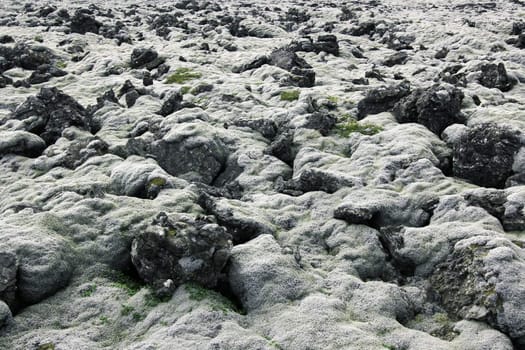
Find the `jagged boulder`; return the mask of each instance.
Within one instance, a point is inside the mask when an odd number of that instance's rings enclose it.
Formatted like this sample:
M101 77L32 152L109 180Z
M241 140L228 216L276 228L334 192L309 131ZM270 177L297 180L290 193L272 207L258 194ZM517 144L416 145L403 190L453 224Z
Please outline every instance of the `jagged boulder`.
M86 109L70 96L66 94L54 87L51 88L43 87L37 95L28 97L25 102L18 106L12 115L13 119L21 120L24 124L24 129L29 132L39 135L48 145L53 144L61 135L63 130L71 126L90 131L95 131L96 126L91 116Z
M525 287L522 282L524 277L525 260L522 251L504 238L474 237L457 243L452 254L443 263L439 264L430 279L430 284L438 293L442 304L449 312L458 317L484 321L512 337L520 348L525 345L525 316L521 309L522 301L525 296Z
M463 178L477 185L487 187L503 188L508 177L513 174L513 166L514 158L521 146L521 140L519 132L494 124L487 123L485 124L479 124L470 128L460 136L459 140L454 144L453 151L453 174L458 177Z
M80 9L76 10L71 20L70 29L72 33L84 34L88 32L98 34L99 30L102 25L99 21L96 20L94 15L93 15L91 10L87 9Z
M135 48L132 52L130 60L130 67L135 69L144 67L150 70L155 68L164 62L164 59L158 55L157 51L151 48Z
M423 125L439 136L445 128L452 124L464 122L460 112L461 105L464 95L462 91L450 85L434 85L427 89L417 89L397 103L394 107L393 112L398 122L402 123L415 122Z
M156 217L148 229L137 236L133 241L132 245L131 258L134 266L142 279L153 286L161 293L173 292L177 286L186 282L194 282L209 288L215 287L222 270L226 264L230 255L231 245L231 237L224 228L203 218L194 219L187 217L171 218L166 213L160 212Z
M396 85L383 86L378 88L369 90L364 98L358 104L358 119L362 119L369 114L376 114L387 111L393 108L398 101L410 93L410 84L408 81L404 81Z
M287 48L281 48L275 50L270 54L269 59L270 64L274 65L291 73L290 82L292 84L301 87L312 87L315 83L315 73L312 68L305 60L301 58L293 51Z
M508 76L506 69L503 63L496 64L490 63L488 64L484 64L480 66L481 74L478 81L482 85L489 88L496 88L504 92L510 91L513 86L517 84L517 80L513 77Z
M161 139L154 142L150 148L150 153L154 155L159 165L170 174L191 181L196 181L211 184L218 175L226 162L228 153L222 142L219 138L210 137L209 131L204 123L188 123L175 127Z

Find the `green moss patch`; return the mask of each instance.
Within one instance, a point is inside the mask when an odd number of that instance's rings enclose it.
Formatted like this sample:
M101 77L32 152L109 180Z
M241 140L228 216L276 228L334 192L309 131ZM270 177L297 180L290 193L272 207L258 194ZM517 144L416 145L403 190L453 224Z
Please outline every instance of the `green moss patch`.
M384 130L381 126L370 123L360 123L354 119L349 119L341 123L338 123L335 128L340 136L344 137L348 137L351 133L360 133L364 135L374 135Z
M298 90L287 90L289 91L285 91L281 92L280 97L281 100L284 101L294 101L298 99L300 95L300 91Z
M166 80L165 79L165 84L172 84L176 83L178 84L182 84L190 80L197 79L202 77L202 74L198 72L194 72L191 68L180 67L175 70L175 72L168 76Z

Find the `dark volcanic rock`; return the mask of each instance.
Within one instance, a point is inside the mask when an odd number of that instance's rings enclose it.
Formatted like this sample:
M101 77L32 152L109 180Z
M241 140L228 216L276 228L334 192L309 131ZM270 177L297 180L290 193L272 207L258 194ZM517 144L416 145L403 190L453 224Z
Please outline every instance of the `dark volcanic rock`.
M314 112L306 117L306 124L303 125L303 127L310 129L318 130L323 136L327 136L336 124L338 119L333 115L319 112Z
M0 88L4 88L8 85L13 84L13 80L12 79L8 77L3 75L4 74L0 74Z
M520 350L525 344L525 316L520 312L516 312L516 306L519 310L525 291L520 281L522 280L524 263L517 251L517 247L484 237L474 240L467 240L456 245L453 252L443 263L439 264L429 280L432 287L438 293L442 306L455 317L472 319L486 322L495 328L507 334L512 338Z
M183 97L179 92L175 92L175 93L170 94L163 104L161 108L157 113L163 116L167 116L172 113L182 108Z
M134 105L136 101L140 96L139 92L137 90L133 89L125 94L125 99L127 107L130 108Z
M47 64L43 64L38 67L30 76L27 80L28 83L33 84L37 84L49 81L52 77L59 77L67 75L67 72L51 65Z
M377 226L373 222L376 215L378 215L378 210L371 208L367 207L351 206L347 205L338 207L334 212L334 218L343 220L349 223L354 224L364 224L373 227Z
M15 42L14 38L12 36L8 35L0 35L0 44L12 43Z
M269 58L269 63L290 72L291 76L288 83L301 87L312 87L315 83L315 73L310 65L305 60L301 58L293 51L287 48L281 48L273 51Z
M403 50L408 50L413 49L412 44L415 40L415 36L411 35L394 32L388 32L383 35L381 42L386 44L389 49L398 51Z
M505 67L503 63L495 64L489 63L491 64L485 64L481 66L481 75L479 79L479 83L484 86L490 88L497 88L503 92L506 92L512 89L513 86L517 83L516 79L508 76Z
M117 97L115 95L114 91L111 89L107 91L101 96L97 97L97 101L96 105L92 105L87 108L89 114L93 114L98 110L104 107L106 101L111 102L115 104L119 104Z
M131 68L138 68L142 67L155 60L158 58L158 53L154 50L150 48L136 48L132 51L130 63Z
M113 25L107 25L105 24L101 26L99 30L99 34L106 38L111 39L116 39L118 45L125 43L132 44L132 40L123 23L118 21Z
M220 273L226 264L230 255L231 246L231 237L223 227L203 219L192 220L186 217L179 220L170 218L161 211L154 220L150 228L134 239L132 244L131 259L140 277L155 288L162 294L170 295L178 286L186 282L194 282L209 288L216 287Z
M242 118L234 121L234 125L241 127L247 127L259 132L263 136L268 139L273 139L276 135L278 130L277 126L275 122L269 119L262 118L256 119L248 119Z
M288 47L293 51L299 51L312 52L319 53L323 51L337 56L339 55L339 46L336 35L320 35L317 40L318 41L314 41L309 37L304 37L297 41L292 42Z
M285 132L277 137L267 148L265 151L265 153L272 155L289 165L292 166L296 155L297 150L295 149L293 139L293 132Z
M293 7L291 9L290 7L286 13L284 20L287 21L298 23L300 23L308 21L311 17L307 12L299 8Z
M359 102L357 107L358 109L358 119L362 119L369 114L376 114L387 111L393 108L398 101L410 93L410 84L408 81L404 81L396 85L385 86L374 89L368 91L364 99Z
M318 169L312 168L310 169L306 169L300 173L297 179L292 179L288 185L291 189L299 191L303 193L314 191L323 191L327 193L333 193L344 187L353 187L358 180L348 177L342 176Z
M42 46L30 46L26 44L17 44L13 47L7 46L0 46L0 73L12 68L18 67L30 70L35 70L40 66L44 64L50 64L53 58L55 57L51 50Z
M458 177L463 178L477 185L487 187L503 188L508 177L513 174L512 168L515 154L517 153L521 146L520 134L508 128L492 124L480 124L470 128L466 132L453 147L453 174Z
M90 10L82 9L78 9L75 13L71 19L71 23L70 26L71 32L75 33L84 34L90 32L97 34L99 33L99 30L102 24L95 19Z
M391 67L395 65L400 65L405 64L409 57L407 53L403 51L400 51L386 58L382 63L386 66Z
M464 67L458 64L457 65L447 66L443 71L439 73L439 77L442 81L456 86L463 87L467 87L466 75L462 72L458 72Z
M146 71L145 71L143 75L142 81L144 86L149 86L153 85L153 77L152 77L150 72Z
M488 189L484 189L481 191L472 191L464 194L464 198L470 205L480 207L486 210L490 214L498 219L502 224L504 229L508 231L520 231L525 230L525 213L523 210L525 203L509 200L504 190Z
M525 33L521 33L523 34L520 34L516 42L516 47L523 49L525 48Z
M436 52L437 53L433 56L437 59L443 59L448 55L449 51L449 49L445 47L443 47L443 48Z
M227 151L220 140L202 136L193 136L177 135L177 137L170 138L157 141L152 144L150 152L154 155L159 165L170 174L176 176L192 181L198 181L207 184L211 184L221 171L227 159Z
M94 127L92 117L83 106L82 106L70 96L55 88L42 88L36 96L31 96L14 111L12 118L24 121L25 130L37 134L45 140L48 145L54 143L61 135L62 131L68 127L73 126L86 130L90 130Z
M518 35L522 34L525 29L525 22L519 21L521 22L514 22L512 28L511 35Z
M232 68L232 72L237 73L241 73L245 71L254 69L259 68L265 64L269 64L270 62L269 58L266 56L261 56L257 57L253 60L247 63L245 63L239 66Z
M398 122L402 123L415 122L423 125L439 136L445 128L454 123L462 123L463 119L460 113L461 104L464 96L461 90L449 85L435 85L427 89L418 89L414 91L408 96L405 97L395 105L393 112Z
M271 64L288 71L290 71L294 68L306 69L310 69L312 68L305 60L301 58L293 51L286 48L281 48L273 51L270 56L270 62Z
M370 35L374 33L376 28L376 22L372 21L368 21L364 22L361 22L357 27L353 28L350 32L351 35L355 36Z

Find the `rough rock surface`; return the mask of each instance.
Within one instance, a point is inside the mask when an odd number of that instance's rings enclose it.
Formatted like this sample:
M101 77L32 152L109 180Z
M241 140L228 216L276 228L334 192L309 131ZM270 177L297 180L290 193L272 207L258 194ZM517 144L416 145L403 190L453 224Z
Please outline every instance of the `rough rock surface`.
M480 124L468 129L454 145L453 152L453 171L456 176L464 178L480 186L501 188L505 186L506 181L514 172L513 168L514 160L523 143L519 132L505 127L500 127L494 124Z
M23 124L23 128L27 131L39 135L48 145L55 143L57 139L61 136L63 130L71 126L74 126L86 130L91 130L93 124L91 116L86 109L70 96L55 88L42 88L36 96L31 96L22 104L17 107L13 114L13 119L20 120Z
M186 282L195 282L209 288L215 287L221 272L229 258L231 246L231 238L224 228L199 218L195 221L183 220L175 221L162 212L153 221L153 227L140 234L132 242L131 259L139 275L147 282L160 289L165 293L169 291L173 292L178 286Z
M407 350L512 350L525 348L525 79L523 1L395 0L373 1L310 1L122 0L28 1L2 0L0 12L0 349L27 350L154 350L297 350L384 349Z
M397 121L401 123L412 122L416 122L425 126L431 131L439 135L449 126L456 123L461 123L463 119L460 114L461 104L464 97L463 93L459 89L449 86L443 86L435 85L426 90L422 89L418 89L414 91L408 96L399 101L394 107L393 113L396 117Z

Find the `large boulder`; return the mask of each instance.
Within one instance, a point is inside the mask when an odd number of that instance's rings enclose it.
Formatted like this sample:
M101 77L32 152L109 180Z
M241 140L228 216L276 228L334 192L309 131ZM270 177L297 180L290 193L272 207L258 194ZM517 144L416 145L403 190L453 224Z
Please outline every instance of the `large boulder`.
M505 182L513 173L513 168L514 158L522 145L521 142L520 133L509 128L500 126L493 124L488 123L476 125L470 128L460 136L458 141L454 144L453 151L453 174L458 177L463 178L479 186L501 188L505 186Z
M93 15L91 10L85 9L77 9L74 15L71 19L70 29L72 33L76 33L83 34L90 32L97 34L99 33L99 30L102 25L99 21L97 21Z
M496 88L504 92L510 91L515 84L516 86L517 80L513 77L508 76L506 69L503 63L496 64L492 63L487 64L483 64L480 68L481 74L478 81L482 85L489 88Z
M46 64L50 64L52 60L56 57L51 50L42 46L32 46L22 43L18 43L13 47L5 45L0 46L0 57L4 58L0 60L0 73L15 67L18 67L30 70L35 70L40 66Z
M141 278L162 293L173 292L177 286L187 282L194 282L209 288L215 287L221 273L230 255L231 245L231 237L224 228L203 218L194 219L186 216L175 218L168 217L166 213L160 212L147 230L141 233L133 240L131 256L132 261Z
M417 89L397 103L394 107L393 112L398 122L402 123L415 122L423 125L436 134L440 135L446 127L452 124L464 122L460 112L461 105L464 95L462 91L450 85L435 85L427 89Z
M383 86L378 88L369 90L364 98L358 104L358 119L362 119L369 114L376 114L387 111L393 108L398 101L410 93L410 84L408 81L404 81L396 85Z
M315 83L315 73L310 65L305 60L301 58L292 50L288 48L281 48L273 51L269 57L269 63L290 72L291 74L289 81L290 85L295 85L299 87L312 87Z
M159 165L171 175L180 177L189 181L198 181L210 185L220 172L227 159L227 152L222 142L217 138L212 136L208 131L203 123L187 123L175 127L160 140L154 142L151 146L151 152L156 158Z
M438 265L430 280L430 284L439 295L443 306L451 313L458 317L484 321L507 334L515 341L519 348L525 347L525 314L522 307L522 302L525 297L525 286L522 282L525 278L525 257L520 248L503 238L491 238L482 236L468 239L456 244L453 252L446 261Z
M159 65L164 62L164 59L160 57L156 51L151 48L135 48L132 52L130 60L130 68L139 68L146 67L147 69L151 69L155 68Z
M12 118L23 121L24 129L29 132L39 135L48 145L55 143L57 139L61 136L63 130L71 126L90 131L95 129L94 123L92 117L84 107L78 103L75 99L54 87L43 87L37 95L28 97L25 102L18 106L12 115Z

